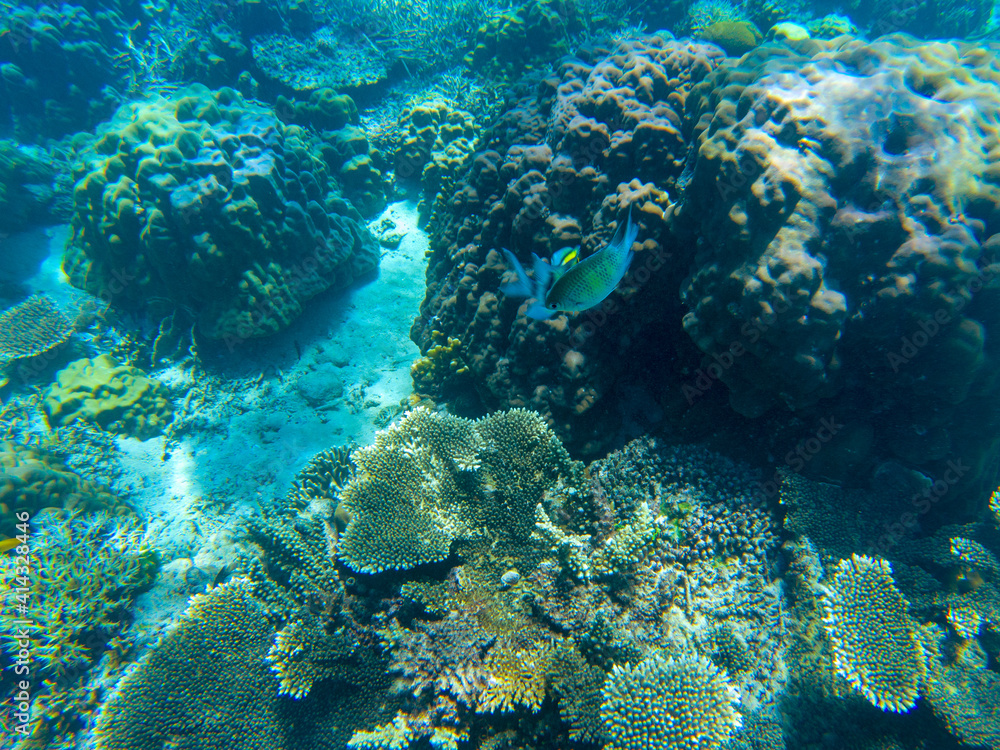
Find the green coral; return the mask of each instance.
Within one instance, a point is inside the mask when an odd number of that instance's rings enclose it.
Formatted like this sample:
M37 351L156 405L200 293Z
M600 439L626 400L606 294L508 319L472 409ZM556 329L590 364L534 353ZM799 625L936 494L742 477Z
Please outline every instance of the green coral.
M509 539L527 539L534 527L536 506L544 501L555 506L574 496L582 482L582 465L572 459L538 415L523 409L497 413L476 422L417 408L392 427L377 434L375 444L358 450L352 455L358 473L341 492L341 503L350 520L339 541L339 556L354 570L368 573L406 569L448 558L453 541L497 533Z
M716 23L723 22L740 22L746 20L746 16L738 7L728 0L697 0L688 8L687 30L693 35L697 36Z
M927 698L935 714L943 720L950 732L966 746L995 748L1000 747L1000 675L989 669L975 669L954 665L941 667L928 687Z
M836 669L851 685L874 705L886 711L905 712L914 707L926 672L924 653L914 622L908 614L908 603L894 583L890 564L884 560L856 554L839 562L823 597L824 626L833 648Z
M535 63L556 59L569 51L570 37L583 29L584 20L573 0L530 0L521 6L492 16L476 33L473 48L465 57L465 63L476 70L490 67L519 71Z
M12 141L0 140L0 232L10 232L23 230L32 225L51 223L56 192L53 186L58 171L44 152L33 151Z
M197 737L186 741L184 747L217 748L236 746L250 750L282 746L278 683L267 668L265 660L274 632L262 606L253 597L250 582L239 578L195 598L181 622L136 669L127 675L102 712L95 731L99 750L157 750L176 746L173 737Z
M56 381L47 391L42 405L50 425L54 427L67 425L78 421L93 425L110 432L136 437L143 440L161 434L173 418L173 407L166 387L158 381L150 378L137 368L122 364L109 354L104 354L92 359L79 359L56 374Z
M994 554L981 544L973 540L959 537L950 538L950 547L952 555L969 568L976 570L982 575L988 578L992 577L1000 579L1000 562Z
M605 746L606 750L715 750L723 745L741 725L741 718L736 709L739 699L725 672L704 659L678 661L656 655L636 666L615 666L604 687L601 717L609 741Z

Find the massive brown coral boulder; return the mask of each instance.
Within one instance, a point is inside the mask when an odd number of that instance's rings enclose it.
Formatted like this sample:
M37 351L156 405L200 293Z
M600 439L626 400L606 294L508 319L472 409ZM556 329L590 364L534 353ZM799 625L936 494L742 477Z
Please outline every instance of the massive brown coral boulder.
M686 116L685 100L694 85L712 70L723 55L715 47L653 38L625 43L612 55L596 50L589 61L566 59L557 73L540 81L495 122L482 140L485 149L475 156L445 202L439 200L430 224L434 249L428 272L428 295L411 334L426 354L451 337L460 342L450 352L459 367L439 368L440 377L421 377L420 390L434 397L452 399L471 412L480 406L528 406L542 413L560 435L585 453L597 453L613 436L603 402L637 350L672 333L654 324L670 308L678 321L682 312L675 296L657 293L680 284L682 266L669 266L663 241L671 194L684 170L694 121ZM643 244L627 288L611 297L601 309L548 321L531 321L519 309L522 301L497 292L506 269L498 249L506 246L527 262L532 251L547 255L561 248L582 245L586 253L602 247L634 204ZM676 334L671 338L690 349ZM628 304L630 313L617 315Z
M1000 405L990 394L996 368L986 333L997 317L994 251L1000 243L997 55L992 49L958 43L923 43L897 34L871 43L849 38L766 45L726 65L710 47L652 37L624 42L612 54L593 49L561 62L555 74L523 83L520 96L492 126L445 206L437 209L430 225L435 249L428 272L428 295L412 334L425 353L446 343L452 367L420 368L419 390L469 411L496 406L532 406L576 451L599 451L620 437L634 415L680 427L700 427L719 419L797 472L824 450L809 469L828 478L861 482L883 459L898 459L934 478L954 464L965 482L979 475L1000 442ZM498 290L508 269L498 249L508 247L524 262L578 244L585 255L601 247L632 206L641 228L631 275L601 308L537 322ZM836 429L808 442L831 416Z
M272 111L244 102L231 88L213 92L195 85L173 97L128 105L119 111L76 176L74 236L64 265L74 284L123 307L157 309L183 308L193 312L204 335L228 341L266 335L280 330L301 313L306 301L325 290L344 286L378 267L378 246L353 206L341 197L336 183L312 136L299 126L282 124Z

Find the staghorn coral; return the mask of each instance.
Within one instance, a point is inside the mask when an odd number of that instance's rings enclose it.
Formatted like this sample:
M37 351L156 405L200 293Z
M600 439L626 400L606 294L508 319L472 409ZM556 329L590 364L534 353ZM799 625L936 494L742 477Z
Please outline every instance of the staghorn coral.
M102 514L86 516L47 512L34 517L27 544L15 550L17 555L0 554L0 581L5 599L0 621L0 650L11 663L23 663L36 678L29 734L23 738L26 744L45 746L50 740L71 741L97 709L92 685L87 685L89 674L104 656L107 669L114 672L135 648L129 628L134 597L151 587L159 566L157 553L145 544L143 530L130 520L112 519Z
M419 409L409 412L398 424L377 434L375 444L352 453L358 472L341 493L341 503L350 520L339 542L338 554L350 568L366 573L405 569L448 558L452 541L480 536L485 528L515 539L526 537L534 527L534 509L541 501L559 502L563 494L571 498L582 479L582 466L573 460L538 416L522 409L495 414L476 422Z
M722 22L739 22L747 20L744 11L739 7L728 0L696 0L688 6L686 23L684 31L694 36L698 36L714 24Z
M173 418L173 406L166 387L137 368L122 364L109 354L103 354L95 358L76 360L57 373L55 383L46 391L42 406L49 424L53 427L69 425L76 422L83 422L113 433L135 437L144 440L162 433Z
M887 561L856 554L838 564L823 599L825 629L833 647L836 670L871 703L885 711L906 712L913 708L926 674L923 648L916 632L916 626L907 612L908 603L893 583L891 567Z
M50 297L37 293L0 314L0 385L5 384L13 365L22 360L27 360L50 352L68 341L74 332L74 325L60 310Z
M197 84L170 97L128 105L120 109L76 174L74 236L63 264L74 284L123 307L155 310L186 309L197 319L198 330L209 337L234 342L279 331L300 314L307 301L326 289L342 287L378 267L378 243L361 223L358 213L339 195L329 167L313 149L315 141L302 127L283 125L270 110L244 102L231 88L212 92Z
M657 655L636 666L615 666L604 688L601 709L601 717L609 742L604 746L609 750L638 750L648 748L660 750L717 750L743 722L736 708L740 700L724 671L703 659L680 661Z

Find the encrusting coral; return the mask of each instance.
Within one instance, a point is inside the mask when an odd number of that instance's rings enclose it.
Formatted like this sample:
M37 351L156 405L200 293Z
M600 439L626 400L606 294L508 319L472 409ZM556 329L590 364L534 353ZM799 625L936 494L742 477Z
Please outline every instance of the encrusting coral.
M50 426L54 427L83 422L117 434L132 436L144 440L162 433L173 418L173 405L167 388L160 382L149 377L139 369L119 362L109 354L103 354L93 359L84 358L71 363L56 374L56 381L46 392L42 405Z

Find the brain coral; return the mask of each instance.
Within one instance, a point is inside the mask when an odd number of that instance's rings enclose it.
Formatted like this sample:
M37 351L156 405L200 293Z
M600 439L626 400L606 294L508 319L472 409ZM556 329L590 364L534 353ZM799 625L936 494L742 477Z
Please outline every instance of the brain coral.
M723 745L743 722L735 707L739 702L738 694L729 683L725 672L704 659L681 661L655 656L636 666L616 666L605 684L601 709L601 718L609 741L605 750L715 750Z
M893 582L891 568L886 561L861 555L853 555L838 564L823 600L825 629L833 646L835 664L838 672L873 704L887 711L906 712L915 706L920 686L926 674L923 648L916 630L916 625L907 612L908 603Z
M56 382L48 389L42 404L50 426L66 425L78 421L89 423L108 431L145 439L160 434L173 417L173 408L166 387L158 381L150 378L137 368L122 364L107 353L92 359L81 359L70 364L56 375Z
M211 91L197 85L172 97L123 106L95 146L96 151L76 174L74 236L64 264L74 284L125 307L161 310L178 306L193 311L203 334L232 341L276 332L298 316L309 299L330 287L340 287L378 267L378 244L360 221L357 212L339 196L333 177L310 137L300 126L284 126L270 110L244 103L233 90Z

